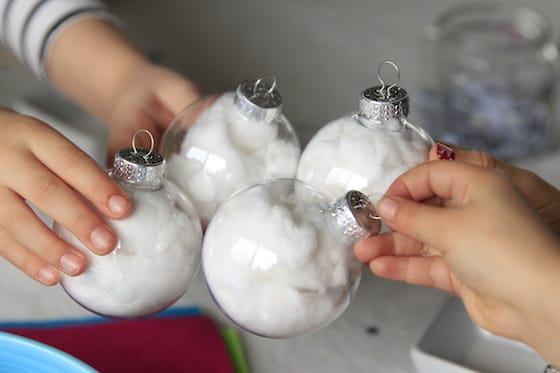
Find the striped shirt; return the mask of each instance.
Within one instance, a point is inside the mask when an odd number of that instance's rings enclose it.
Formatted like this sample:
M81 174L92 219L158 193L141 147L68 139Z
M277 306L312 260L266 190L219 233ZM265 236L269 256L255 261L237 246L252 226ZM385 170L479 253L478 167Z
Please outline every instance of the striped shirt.
M77 20L87 17L98 17L108 19L113 18L101 1L97 0L0 0L0 38L3 44L7 47L40 78L46 79L46 75L44 63L49 52L49 47L63 29Z

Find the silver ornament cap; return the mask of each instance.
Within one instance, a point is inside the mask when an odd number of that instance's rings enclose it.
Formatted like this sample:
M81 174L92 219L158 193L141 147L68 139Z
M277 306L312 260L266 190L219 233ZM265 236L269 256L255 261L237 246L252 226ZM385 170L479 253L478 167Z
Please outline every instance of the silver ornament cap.
M332 213L334 220L335 228L345 235L350 237L354 240L362 239L370 236L379 234L382 227L381 220L377 215L374 206L366 195L358 191L353 190L348 192L334 203L332 209Z
M390 93L381 93L386 89L382 86L377 86L366 89L361 93L359 105L360 113L362 116L369 120L377 122L382 122L391 119L397 119L407 117L409 112L409 102L408 93L404 89L397 86L393 87L390 91Z
M146 130L139 130L134 134L132 142L132 147L120 149L115 155L113 163L113 168L110 175L117 180L136 187L148 189L157 189L162 186L165 169L165 159L158 153L153 151L154 147L154 139L151 133ZM146 133L150 136L151 146L149 150L136 147L135 142L136 136L142 132Z
M251 80L246 80L240 83L236 91L235 100L235 104L239 111L246 116L252 119L260 121L271 121L281 114L283 101L281 94L276 88L276 80L273 75L267 74L257 79Z
M407 117L409 113L409 97L407 91L397 85L400 79L400 72L397 65L391 61L385 61L379 65L377 77L381 84L367 89L362 92L360 96L359 105L360 115L368 120L378 123L392 119L397 119ZM388 85L381 76L381 68L387 64L391 66L397 71L397 78L395 83Z

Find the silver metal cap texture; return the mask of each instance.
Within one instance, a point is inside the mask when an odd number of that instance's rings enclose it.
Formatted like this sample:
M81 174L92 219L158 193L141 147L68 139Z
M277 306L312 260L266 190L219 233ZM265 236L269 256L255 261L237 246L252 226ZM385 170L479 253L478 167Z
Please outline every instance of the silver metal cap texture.
M392 119L397 119L407 117L409 113L409 97L407 91L401 87L395 86L386 87L382 86L376 86L367 89L362 92L360 96L359 105L360 115L371 121L378 123Z
M350 237L354 240L357 240L379 234L382 227L381 219L377 216L374 206L366 195L358 191L353 190L348 192L334 203L332 209L332 213L335 223L335 227L345 235Z
M274 76L270 75L266 75L260 78L252 80L246 80L240 83L236 91L235 99L235 103L240 112L249 118L260 121L271 121L281 114L283 101L282 96L276 88L276 80Z
M162 186L165 169L165 160L160 154L149 150L138 148L125 148L119 150L114 157L113 168L111 175L116 179L125 183L144 188L152 188L156 189Z

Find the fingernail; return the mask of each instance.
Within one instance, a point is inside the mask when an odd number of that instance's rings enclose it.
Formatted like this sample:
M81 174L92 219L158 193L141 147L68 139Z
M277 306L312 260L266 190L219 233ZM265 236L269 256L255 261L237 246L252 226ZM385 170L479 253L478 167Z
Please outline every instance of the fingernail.
M437 143L436 151L438 160L454 160L455 158L455 152L449 147L443 144L439 143Z
M398 202L395 200L391 198L387 197L383 197L377 206L377 211L381 217L388 219L390 219L394 217L398 206Z
M97 252L101 253L105 253L113 249L115 244L115 238L113 233L108 229L104 227L98 227L92 232L90 236L90 240Z
M38 272L38 277L40 281L47 285L51 285L56 282L57 276L57 272L55 269L48 265L42 265Z
M117 215L122 215L128 211L130 207L130 202L125 196L118 194L109 198L108 202L108 206L112 213L116 214Z
M64 272L68 274L69 275L74 275L78 273L81 268L81 262L80 258L76 255L72 253L65 253L60 259L60 265Z

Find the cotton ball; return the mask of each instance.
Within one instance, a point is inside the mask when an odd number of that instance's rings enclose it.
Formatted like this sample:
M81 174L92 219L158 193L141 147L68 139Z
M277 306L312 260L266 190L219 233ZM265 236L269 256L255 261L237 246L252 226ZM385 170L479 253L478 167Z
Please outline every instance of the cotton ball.
M298 162L293 160L298 160L300 156L300 149L289 142L283 141L274 141L268 146L264 155L264 162L263 179L278 178L295 176L296 174Z
M361 273L361 266L352 254L351 243L339 240L338 236L329 231L328 214L329 198L309 188L299 188L300 181L276 180L257 185L237 193L221 205L206 231L203 250L203 267L208 285L213 297L225 313L238 325L256 334L271 337L286 337L308 333L325 325L338 316L348 304Z

